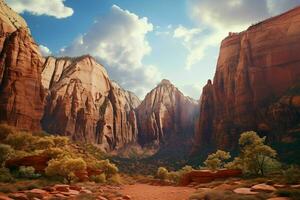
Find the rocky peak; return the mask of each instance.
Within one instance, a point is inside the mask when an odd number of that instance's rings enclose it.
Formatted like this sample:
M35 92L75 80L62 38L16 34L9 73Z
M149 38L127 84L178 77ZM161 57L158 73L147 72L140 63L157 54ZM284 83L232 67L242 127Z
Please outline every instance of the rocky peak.
M105 151L111 151L122 147L130 143L135 143L137 139L137 125L135 113L133 109L139 104L139 100L134 96L120 87L120 86L110 80L106 71L102 65L98 63L93 57L86 55L81 57L71 58L67 57L59 58L50 57L45 60L42 75L42 80L43 84L48 90L48 96L44 116L42 122L44 129L50 133L66 135L77 141L83 141L93 143Z
M158 144L167 142L172 140L172 134L175 138L177 134L177 136L185 130L184 134L188 135L193 133L193 123L197 110L197 104L189 98L184 96L169 80L163 79L160 84L149 93L147 94L145 98L137 109L138 122L139 134L139 140L142 145L153 144Z
M12 32L20 28L24 28L25 29L30 33L30 31L25 20L18 14L9 7L4 1L5 0L0 0L0 18L2 29L4 28L4 29L8 27L9 26Z
M157 85L160 86L172 86L170 85L174 86L173 85L169 80L165 79L164 79Z

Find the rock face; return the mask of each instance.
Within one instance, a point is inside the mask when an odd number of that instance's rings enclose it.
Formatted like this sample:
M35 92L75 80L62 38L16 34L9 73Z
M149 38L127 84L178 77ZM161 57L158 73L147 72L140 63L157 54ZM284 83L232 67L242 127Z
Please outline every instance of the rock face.
M122 89L115 83L110 80L105 69L90 56L83 56L76 58L57 58L50 57L45 60L42 73L42 82L45 88L49 89L43 120L42 119L43 128L50 133L70 136L73 140L88 142L96 144L104 150L108 151L116 149L132 142L136 142L137 136L137 126L135 113L133 109L139 104L139 99L132 94Z
M194 127L194 121L196 116L197 106L197 102L196 102L188 97L185 97L178 89L167 80L163 80L157 87L147 94L145 98L137 109L138 126L139 134L139 141L141 145L154 144L158 144L167 143L174 138L180 136L188 138L192 138Z
M16 126L23 129L32 130L36 130L40 129L40 122L43 111L44 92L41 83L41 73L42 59L37 46L31 37L25 21L13 11L2 1L0 1L0 50L1 48L0 63L0 121Z
M238 177L242 175L242 171L240 170L225 169L223 170L219 170L214 172L209 170L195 170L184 175L180 181L180 185L188 185L192 182L199 183L208 183L213 181L217 179L225 179L234 177Z
M213 82L209 81L203 90L200 106L201 113L197 129L194 150L198 150L206 148L232 150L236 146L240 133L247 130L256 130L263 134L268 134L269 137L279 141L282 136L274 133L299 124L299 90L294 93L289 93L290 89L297 84L300 79L300 56L299 52L300 44L300 6L290 11L252 26L243 32L231 34L222 41L217 67Z

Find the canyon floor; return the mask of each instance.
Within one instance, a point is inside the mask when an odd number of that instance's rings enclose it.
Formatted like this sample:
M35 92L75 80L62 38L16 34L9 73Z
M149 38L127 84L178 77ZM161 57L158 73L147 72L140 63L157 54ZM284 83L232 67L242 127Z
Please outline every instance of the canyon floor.
M122 194L131 196L133 200L181 200L188 199L196 190L196 189L189 187L184 187L164 186L156 186L145 184L135 184L133 185L125 185L122 190Z

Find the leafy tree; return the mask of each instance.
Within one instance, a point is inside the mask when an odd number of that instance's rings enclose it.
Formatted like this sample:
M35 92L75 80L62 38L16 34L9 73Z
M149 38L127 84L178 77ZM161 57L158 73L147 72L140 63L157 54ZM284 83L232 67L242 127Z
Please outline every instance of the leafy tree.
M169 173L167 169L163 167L159 167L157 171L157 175L156 173L157 178L162 179L160 180L164 180L168 178L168 173Z
M98 161L94 164L96 168L102 170L105 174L107 178L109 178L118 173L118 169L116 165L112 163L107 159L105 160Z
M45 170L47 176L56 176L63 177L69 183L70 183L76 178L75 173L75 172L79 171L84 170L86 169L86 165L85 161L81 158L76 158L76 159L68 157L62 157L64 158L54 159L50 160L46 169Z
M225 161L231 158L230 154L231 153L220 150L217 150L217 152L209 155L204 163L207 168L214 170L219 169L224 167L225 163Z
M38 139L34 144L35 149L40 150L48 149L54 146L55 144L52 138L50 137L42 137Z
M5 140L8 135L13 133L15 130L13 127L9 126L6 124L0 124L0 141L1 141Z
M61 136L55 136L53 137L52 137L55 147L61 147L59 148L66 146L69 142L69 138Z
M258 175L264 175L268 162L271 158L275 158L277 154L275 150L271 148L271 147L264 144L265 142L266 137L262 138L258 136L256 132L250 131L251 132L246 132L242 133L239 140L239 144L241 149L240 158L243 164L243 166L244 170L248 171L251 173Z
M2 167L3 166L5 161L10 158L14 151L11 147L10 145L2 144L0 144L0 167Z
M18 150L33 150L31 149L35 146L33 144L35 143L38 137L32 136L33 135L27 132L16 132L12 134L9 134L5 140L5 143L10 145L13 149Z
M36 174L35 171L35 169L34 168L30 166L26 167L27 166L22 166L19 168L18 175L19 177L24 178L32 179L40 177L40 174Z
M4 183L9 182L15 181L14 180L14 179L9 170L10 169L5 168L1 167L3 168L0 168L0 182L6 182Z

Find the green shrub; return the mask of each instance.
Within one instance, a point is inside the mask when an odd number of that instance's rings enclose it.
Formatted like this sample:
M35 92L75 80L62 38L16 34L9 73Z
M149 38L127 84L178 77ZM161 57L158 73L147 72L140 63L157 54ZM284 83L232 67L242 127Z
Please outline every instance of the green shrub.
M283 171L283 175L286 182L290 184L295 184L300 182L300 171L299 167L294 166L290 166L289 168Z
M118 173L119 170L118 169L116 165L112 163L107 159L105 160L97 161L93 163L93 168L99 169L103 171L105 174L107 178L109 178Z
M92 176L91 179L93 181L97 183L105 183L106 181L106 176L103 172L102 174L96 176Z
M15 128L12 127L5 124L0 124L0 141L2 141L6 139L8 135L13 133L14 131L15 133Z
M50 160L46 169L45 170L47 176L56 176L64 178L68 183L70 183L76 179L75 172L77 171L81 171L86 169L86 165L85 161L81 158L75 158L77 159L66 157L62 157L64 158L54 159Z
M0 182L6 182L4 183L9 182L13 182L14 180L14 179L9 170L10 169L4 168L0 168Z
M5 140L5 143L9 145L14 149L16 150L31 151L34 146L34 144L38 138L27 132L23 132L17 131L19 132L14 132L13 134L9 134Z
M30 166L26 167L27 166L22 166L19 168L18 175L20 178L24 178L33 179L38 178L42 175L35 173L35 169L34 168Z
M167 169L163 167L159 167L156 174L156 177L162 180L166 180L168 176L168 170Z
M52 137L55 147L59 147L60 148L65 146L69 143L69 139L68 137L58 136L52 136Z
M180 172L176 172L172 171L171 173L170 171L167 175L167 179L172 182L175 183L179 183L181 177L179 173Z
M52 148L50 148L45 151L46 154L52 159L54 159L64 156L65 152L64 153L63 149L54 147Z
M0 167L3 166L4 162L8 159L10 158L14 151L11 147L10 145L2 144L0 144Z
M117 184L118 185L122 184L121 178L119 174L116 174L112 175L108 180L107 179L108 183L113 184Z
M300 200L300 190L298 189L279 189L280 190L276 191L276 194L281 197L288 197L294 200Z
M37 138L37 142L36 140L34 144L34 149L37 150L43 150L48 149L52 147L54 147L55 144L52 138L53 137L42 137L38 139Z
M207 168L213 170L219 169L224 167L225 163L225 161L231 158L230 154L231 153L220 150L217 150L216 153L211 154L209 155L204 163Z

